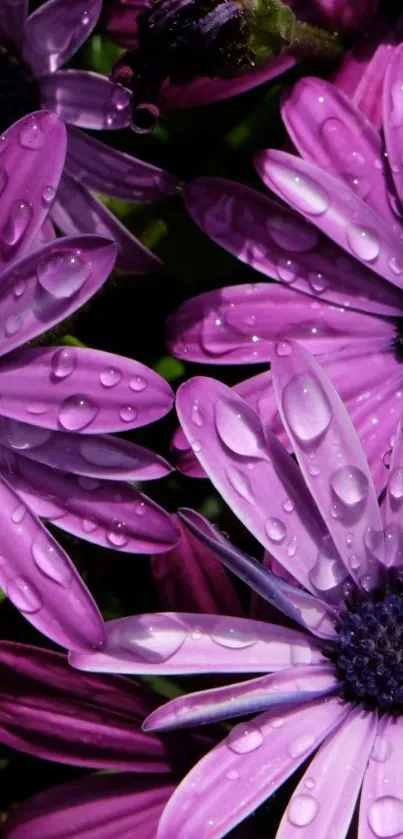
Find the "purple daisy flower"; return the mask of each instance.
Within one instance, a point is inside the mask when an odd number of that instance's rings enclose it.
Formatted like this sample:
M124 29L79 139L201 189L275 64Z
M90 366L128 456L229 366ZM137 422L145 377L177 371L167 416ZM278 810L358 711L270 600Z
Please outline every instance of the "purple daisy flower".
M188 527L229 568L300 629L234 617L179 613L137 616L107 624L107 646L98 654L71 654L71 663L83 670L134 673L268 673L257 678L177 698L154 712L143 727L148 731L173 729L247 716L184 779L164 811L157 834L158 839L220 839L272 794L309 756L313 757L295 790L277 833L277 839L306 835L310 839L345 838L361 791L359 836L374 839L399 835L403 829L403 790L399 769L403 700L402 633L403 629L402 544L399 522L402 500L403 432L398 430L385 506L381 514L367 462L344 405L319 362L296 342L279 341L273 360L273 379L280 413L301 469L246 402L219 381L199 377L185 383L178 392L178 412L181 424L203 467L228 504L258 540L297 582L292 585L237 549L196 513L183 512Z
M118 267L133 273L144 273L155 269L161 261L149 251L118 221L92 192L98 192L133 202L148 202L175 192L177 180L171 175L104 144L78 129L117 130L130 124L130 93L105 77L89 71L61 68L87 39L97 22L102 6L102 0L69 0L67 15L65 0L49 0L28 17L28 0L0 0L0 59L2 83L0 98L0 130L5 130L20 117L41 107L54 111L68 124L68 148L65 168L56 199L53 204L51 214L53 220L65 234L94 233L105 235L115 240L119 247ZM35 143L35 133L33 129L31 143Z
M399 95L403 82L403 45L392 52L384 86L384 131L388 158L382 138L352 102L331 83L308 77L296 85L282 109L289 134L304 158L280 151L263 151L256 156L256 167L265 184L293 209L238 184L215 178L199 178L185 189L186 206L195 221L216 242L260 272L278 280L283 285L255 284L219 289L186 302L168 321L168 342L174 355L203 363L242 364L269 361L279 333L296 339L320 356L351 415L371 465L378 489L383 487L403 391L401 320L403 312L403 261L402 230L399 202L402 192L401 160L402 116ZM237 389L257 410L281 434L275 399L268 386L270 372L237 385ZM180 437L176 442L185 471L195 470L187 446Z

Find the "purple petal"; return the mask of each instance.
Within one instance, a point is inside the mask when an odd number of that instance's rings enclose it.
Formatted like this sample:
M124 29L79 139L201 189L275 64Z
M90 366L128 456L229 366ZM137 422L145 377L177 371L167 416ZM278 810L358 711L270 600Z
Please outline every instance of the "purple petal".
M204 836L205 826L209 826L209 839L220 839L261 804L275 791L343 720L348 712L348 706L342 705L338 699L329 698L324 701L318 700L303 708L286 710L281 716L277 708L258 716L252 721L235 726L225 740L202 759L180 784L164 811L159 826L158 839L181 839Z
M397 219L391 208L386 187L387 164L384 158L384 148L379 134L366 118L336 86L322 80L307 77L299 82L293 89L290 96L283 106L282 115L291 139L302 156L328 172L339 177L350 188L381 215L393 228ZM310 119L306 120L307 111L310 115Z
M385 347L393 342L395 331L394 324L375 316L347 310L322 300L312 302L312 298L291 289L275 284L260 283L251 285L239 285L201 294L185 302L167 321L167 340L171 352L178 357L191 361L216 364L255 363L271 360L274 345L280 338L289 337L299 341L315 354L341 349L346 345L366 348L369 342L383 340Z
M66 347L27 348L16 351L0 362L0 392L2 396L0 411L2 415L51 430L73 431L86 434L125 430L145 425L165 415L171 408L173 395L170 386L155 372L138 362L113 354L85 348L70 348L67 355Z
M403 287L403 245L399 238L397 221L395 230L375 211L341 181L325 171L306 161L281 151L269 150L258 154L255 159L257 171L266 185L295 209L304 215L315 225L355 258L398 287Z
M278 343L272 365L273 384L283 422L292 443L307 485L316 501L321 514L348 570L366 590L376 585L378 575L376 560L383 560L382 524L375 490L367 462L345 407L327 376L314 357L296 343L287 341Z
M386 565L401 567L403 563L403 535L401 525L403 494L403 434L402 421L400 421L393 439L393 449L388 478L386 498L386 520L387 526L385 532L386 560Z
M102 6L102 0L69 0L68 13L67 15L65 0L48 0L29 17L25 25L24 59L31 67L36 77L54 72L71 57L88 38L97 22Z
M287 628L242 618L182 613L160 613L140 615L113 621L106 624L108 640L105 652L90 654L72 653L70 663L79 669L90 671L151 674L220 673L264 672L281 670L296 664L309 664L324 663L319 647L308 635Z
M62 70L41 79L41 92L42 106L53 111L66 122L84 128L95 130L114 130L126 127L130 124L130 93L123 87L114 83L104 76L85 70L71 70Z
M1 477L0 482L1 503L0 508L0 517L2 537L2 554L0 562L0 584L14 606L19 609L25 618L50 639L65 647L82 650L96 648L103 645L105 635L101 616L91 596L69 558L58 544L48 533L13 489Z
M35 237L31 244L31 249L36 250L51 242L56 238L56 233L52 221L48 217Z
M9 128L0 141L2 147L0 177L0 269L22 256L35 239L45 220L49 209L49 196L55 195L63 167L67 143L65 126L55 115L45 112L38 112L23 118Z
M403 195L403 180L401 168L402 160L401 152L403 140L403 50L402 45L394 50L385 78L383 90L383 121L388 159L393 180L401 202Z
M212 551L198 539L179 517L175 517L175 523L179 529L181 537L177 545L165 554L152 557L152 567L153 575L161 600L165 607L173 611L183 611L188 610L211 614L219 614L228 613L235 616L242 616L243 612L236 593L228 576Z
M161 264L159 258L142 245L106 207L81 184L64 173L58 192L56 201L52 208L52 218L56 225L67 235L73 235L85 232L98 234L114 240L118 247L119 253L117 267L124 271L137 274L141 274L153 271Z
M73 835L79 839L117 839L116 830L120 839L155 839L160 813L176 787L159 776L147 778L132 774L109 774L88 776L47 790L20 804L7 821L4 835L7 839L69 839Z
M190 477L201 478L205 478L206 474L192 450L182 429L179 427L172 438L171 445L171 450L174 461L174 465L182 472Z
M169 514L134 487L126 483L111 481L102 482L97 479L63 474L3 450L4 463L1 469L17 493L38 516L52 522L61 529L95 544L129 553L165 552L175 545L180 534Z
M314 0L313 5L320 15L322 20L328 28L344 29L344 31L359 30L370 22L371 18L376 14L380 0L362 0L358 5L348 0L318 0Z
M377 735L364 779L360 805L358 835L359 839L376 839L394 837L398 839L402 836L403 826L403 804L401 784L400 758L403 745L403 717L392 717L384 716L379 720Z
M24 39L26 22L28 11L28 0L12 0L12 2L5 1L0 4L0 37L5 41L15 45L20 50Z
M280 673L214 689L196 692L173 700L163 705L152 713L143 724L143 731L163 731L213 723L231 718L258 713L270 707L282 705L301 704L331 693L337 689L333 668L329 665L317 666L293 667Z
M333 586L340 582L338 570L345 576L344 570L331 547L325 530L304 484L299 469L269 430L265 431L258 417L248 405L229 388L211 379L197 377L183 384L177 393L177 409L180 422L199 461L224 499L235 513L265 548L309 590L315 591L322 576L322 564L327 565L330 577L334 571ZM331 588L328 580L326 590Z
M156 200L166 195L174 194L178 185L178 179L163 170L111 147L77 129L70 126L68 132L68 150L66 164L66 169L86 188L128 201L137 202L147 202Z
M140 13L145 9L149 8L149 0L113 0L113 2L107 2L103 4L104 8L102 13L101 24L106 30L112 41L128 49L133 48L138 46L138 24L137 19Z
M184 193L186 206L193 219L207 235L231 253L260 272L306 293L343 306L353 306L359 310L386 315L396 314L402 310L402 296L397 290L384 283L367 268L348 257L332 242L304 220L267 197L241 185L217 178L198 178L187 186ZM287 165L309 167L310 164L286 154ZM259 158L258 169L262 170L261 160L268 161L271 155L285 153L263 152ZM295 186L291 172L286 183ZM293 202L297 209L301 210L301 200ZM318 217L311 216L308 220L317 223ZM340 184L337 180L337 195L341 193Z
M346 837L358 797L363 777L374 742L377 725L377 715L358 709L352 711L342 725L320 748L297 787L291 799L276 835L276 839L292 839L304 833L311 839L325 839L325 837Z
M12 263L1 275L0 294L0 321L2 328L0 335L0 356L5 354L49 330L61 321L66 319L87 302L104 284L113 268L118 248L110 240L95 236L78 236L57 239L21 260Z

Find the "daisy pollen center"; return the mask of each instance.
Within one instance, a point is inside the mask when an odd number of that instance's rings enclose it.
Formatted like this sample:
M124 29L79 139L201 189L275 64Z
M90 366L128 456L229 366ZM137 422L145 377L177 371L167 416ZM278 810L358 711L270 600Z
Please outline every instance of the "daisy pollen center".
M28 67L22 60L13 46L4 42L0 42L0 134L20 118L34 111L39 110L41 106L39 85Z
M377 589L367 595L359 594L346 603L346 609L339 615L337 628L338 632L337 641L324 653L334 663L338 677L342 685L342 695L346 700L359 702L369 709L396 714L403 714L403 587L400 581L393 581L393 585L388 585L386 590Z

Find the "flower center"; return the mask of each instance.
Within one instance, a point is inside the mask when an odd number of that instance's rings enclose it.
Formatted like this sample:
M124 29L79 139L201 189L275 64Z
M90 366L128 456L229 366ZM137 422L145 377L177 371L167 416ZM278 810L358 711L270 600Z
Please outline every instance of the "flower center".
M403 586L401 580L389 579L385 590L376 589L368 595L356 594L354 598L347 602L345 611L340 613L337 626L338 640L325 651L325 655L333 661L339 678L343 686L342 693L346 700L361 702L366 708L403 714Z
M0 134L20 118L27 114L37 110L41 108L39 85L29 69L22 61L16 52L15 48L3 42L0 45Z

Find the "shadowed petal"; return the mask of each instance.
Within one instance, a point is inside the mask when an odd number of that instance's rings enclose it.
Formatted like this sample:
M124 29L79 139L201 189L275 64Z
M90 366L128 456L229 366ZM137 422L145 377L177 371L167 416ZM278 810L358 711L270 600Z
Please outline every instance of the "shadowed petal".
M309 706L297 709L286 708L281 717L277 708L259 715L252 721L235 726L225 740L204 757L181 783L167 805L162 816L157 835L158 839L184 839L189 836L202 836L207 823L209 827L209 839L220 839L269 797L346 717L348 710L337 698L313 701Z
M403 488L403 434L402 421L400 420L395 434L393 438L393 446L387 485L386 500L386 519L387 527L385 533L386 561L386 565L401 567L403 564L403 536L401 524L402 518Z
M382 281L369 270L341 252L335 244L303 219L264 195L241 185L221 178L197 178L185 188L184 197L187 209L193 219L207 235L231 253L260 272L303 292L343 306L351 305L362 311L387 315L396 314L402 310L402 294ZM270 156L282 154L287 166L307 166L311 165L293 156L278 152L262 152L258 158L258 167L260 175ZM297 188L290 170L286 183ZM333 179L334 185L340 195L340 182ZM309 221L317 223L317 217L309 216ZM296 209L301 210L301 203L294 202ZM272 186L272 178L269 184L265 173L267 185ZM285 199L284 190L280 196Z
M384 82L383 93L383 123L387 150L391 174L401 202L403 196L403 181L401 168L402 160L401 152L403 140L403 96L402 92L403 80L403 44L394 50L388 67ZM403 265L399 265L402 273L403 273Z
M178 179L163 170L111 147L77 129L70 126L68 132L68 150L66 164L66 169L87 188L124 200L134 202L144 202L153 201L166 195L174 194L178 184Z
M358 839L376 839L393 837L399 839L402 833L403 827L402 815L403 811L403 803L401 781L400 759L403 742L403 718L383 716L379 721L377 735L371 757L366 772L362 791L359 816Z
M49 534L13 489L1 477L0 484L0 518L1 534L0 585L16 608L20 610L24 617L46 636L57 643L68 648L85 650L103 646L105 635L101 616L91 596L68 556Z
M278 671L295 664L310 664L323 663L322 653L311 637L295 630L248 619L210 615L178 613L159 613L140 615L113 621L106 624L108 639L104 654L71 654L70 663L81 670L138 674L233 673Z
M272 364L273 385L282 419L292 443L307 485L316 501L320 513L348 570L365 589L373 588L378 578L377 560L383 561L383 549L382 524L375 490L368 465L346 409L328 377L315 358L295 342L285 341L277 345Z
M122 431L148 424L165 415L171 408L173 396L171 389L167 382L155 372L138 362L113 354L85 348L70 348L67 357L66 347L27 348L16 351L0 362L0 392L2 396L0 411L2 415L51 430L73 431L86 434ZM146 385L139 390L138 385L139 380Z
M82 128L97 130L113 130L127 127L130 123L130 92L105 77L96 73L84 70L76 70L70 69L57 72L41 79L41 94L43 107L53 111L66 122Z
M103 235L112 240L117 244L119 251L117 265L121 270L137 274L141 274L156 270L161 263L157 256L151 252L137 239L124 226L105 206L82 185L68 175L64 173L57 195L57 199L52 208L52 218L56 225L67 235L72 235L85 232Z
M35 239L46 218L49 208L49 196L55 195L64 164L66 149L66 130L64 124L53 114L41 111L24 117L8 129L1 141L2 149L1 155L0 230L0 270L23 255Z
M331 693L337 689L333 668L329 665L303 667L294 667L279 673L247 681L210 690L196 692L173 700L163 705L151 714L143 725L143 731L163 731L200 725L221 721L230 718L258 713L270 707L301 704Z
M0 37L5 40L10 42L20 48L24 39L26 22L28 11L28 0L12 0L12 2L2 2L0 5Z
M31 244L31 249L36 250L51 242L56 238L56 233L52 221L48 217L35 237Z
M264 183L292 207L297 210L351 255L396 286L403 288L403 245L396 230L354 192L332 175L309 162L281 151L270 150L259 153L255 158L256 168Z
M382 129L382 92L386 71L393 54L393 45L399 42L401 35L401 25L395 23L394 31L390 31L390 20L385 16L386 27L378 18L371 39L364 38L346 55L334 77L335 84L352 100L354 104L371 122L377 130Z
M352 818L367 764L375 739L377 724L377 715L358 709L352 711L342 725L320 748L297 787L291 799L276 835L276 839L293 839L297 836L321 839L332 836L342 839L346 836Z
M12 264L1 274L0 293L0 324L4 325L0 333L0 355L4 355L19 346L46 332L80 308L100 289L107 279L115 263L117 248L110 240L96 236L77 236L54 240L37 251Z
M69 0L67 15L65 0L48 0L29 17L25 26L24 58L32 68L36 76L54 72L74 54L89 36L97 22L102 6L102 0Z

